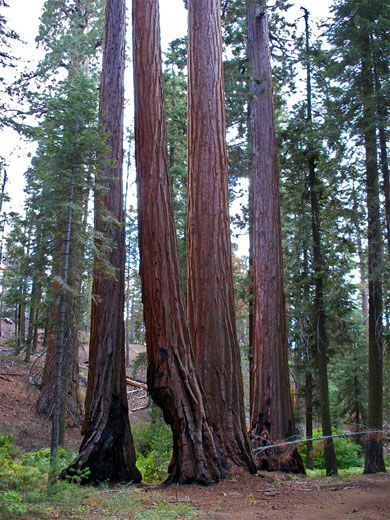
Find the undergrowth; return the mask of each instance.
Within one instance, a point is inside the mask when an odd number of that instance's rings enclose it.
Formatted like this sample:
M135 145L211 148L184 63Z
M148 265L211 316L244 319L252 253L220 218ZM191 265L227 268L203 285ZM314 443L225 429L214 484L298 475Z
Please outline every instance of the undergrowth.
M337 466L339 470L349 470L358 472L357 468L361 474L364 463L364 458L362 455L362 448L360 445L349 439L344 437L337 437L333 439L336 457ZM324 440L313 442L312 458L313 456L313 470L325 470ZM306 446L304 443L299 446L299 451L306 466ZM320 429L316 429L313 433L313 437L319 437L322 435ZM333 432L336 433L343 433L341 432Z
M137 468L142 472L143 481L153 483L161 483L168 475L167 470L172 454L172 433L170 427L161 420L151 423L147 423L140 425L135 425L132 429L135 447L137 454Z
M107 483L98 488L84 487L65 481L59 481L48 490L48 475L50 464L50 452L48 448L25 453L14 445L12 436L0 434L0 519L25 519L42 518L51 519L63 516L76 519L83 518L105 520L122 520L131 518L131 520L193 520L200 512L187 502L168 503L157 493L153 491L146 494L134 486L120 486L110 487ZM139 428L136 436L139 445L144 451L145 455L140 455L143 470L150 480L165 478L167 463L170 457L169 438L166 428L161 424ZM66 450L59 450L59 470L65 467L74 459L75 455ZM150 457L149 447L154 454Z

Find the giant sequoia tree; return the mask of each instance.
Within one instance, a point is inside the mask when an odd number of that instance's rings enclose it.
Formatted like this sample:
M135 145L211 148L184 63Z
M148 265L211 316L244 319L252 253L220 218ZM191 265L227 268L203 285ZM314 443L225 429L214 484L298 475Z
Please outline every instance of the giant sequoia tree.
M129 422L125 375L124 294L125 254L123 199L122 186L124 73L125 53L125 0L107 0L103 62L100 97L100 119L102 127L108 135L107 142L111 150L108 154L109 163L102 175L105 179L105 190L97 194L95 205L95 230L97 234L97 247L100 252L96 259L94 268L89 367L85 420L82 428L83 438L78 457L60 476L72 475L73 470L89 467L89 472L82 481L96 483L108 480L112 482L139 482L142 476L135 465L135 452ZM100 261L103 254L113 270L111 277Z
M188 203L187 312L190 331L200 375L211 410L212 423L227 454L237 463L251 470L255 469L250 450L245 421L243 401L243 387L235 320L229 215L227 159L225 132L225 117L220 19L220 0L193 0L188 3L189 10L188 87Z
M253 197L253 286L254 308L253 351L251 379L251 427L252 433L264 439L258 444L270 443L291 437L294 433L294 423L289 380L282 251L281 242L279 176L278 171L269 42L268 23L265 1L247 0L248 45L251 77L251 93L250 116L253 151L254 192ZM283 458L265 456L260 459L261 465L268 468L299 472L304 472L303 462L296 448L292 453Z
M156 0L133 0L133 41L134 63L136 160L137 173L140 263L148 362L148 388L154 401L162 408L166 422L171 426L173 437L173 454L168 470L168 482L208 484L223 477L223 457L216 437L210 424L202 390L194 368L194 362L183 303L179 261L171 197L161 62L158 4Z

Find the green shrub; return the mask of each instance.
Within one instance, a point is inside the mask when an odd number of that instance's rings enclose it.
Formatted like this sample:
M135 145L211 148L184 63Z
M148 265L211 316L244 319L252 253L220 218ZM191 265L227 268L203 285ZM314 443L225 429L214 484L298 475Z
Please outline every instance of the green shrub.
M22 515L28 513L28 508L24 501L23 495L15 491L0 491L0 515L3 517L9 517L11 514L13 518L17 515Z
M25 453L20 457L20 461L23 465L28 466L32 466L36 467L43 473L49 473L50 467L50 448L44 448L42 449ZM75 454L63 448L59 448L58 453L58 467L60 471L68 466L75 458Z
M363 460L361 456L362 447L346 437L337 437L333 439L335 450L338 469L343 469L361 467L363 466ZM313 469L325 469L324 444L324 440L313 442ZM299 448L299 450L305 464L306 464L306 446L303 442ZM313 437L319 437L322 435L320 430L316 429L313 433Z
M172 435L170 427L160 420L158 422L149 424L137 425L132 429L133 431L134 442L137 453L137 466L141 472L144 481L151 482L160 482L166 478L167 474L167 469L171 458L172 450Z
M50 499L47 494L47 483L50 464L50 449L46 448L41 450L23 453L21 449L14 447L12 435L0 434L0 518L16 518L20 515L26 515L30 517L36 514L40 514L48 507L61 505L62 509L72 507L83 499L86 493L78 487L65 482L58 482L51 490ZM63 449L59 449L59 469L64 468L74 459L74 455Z

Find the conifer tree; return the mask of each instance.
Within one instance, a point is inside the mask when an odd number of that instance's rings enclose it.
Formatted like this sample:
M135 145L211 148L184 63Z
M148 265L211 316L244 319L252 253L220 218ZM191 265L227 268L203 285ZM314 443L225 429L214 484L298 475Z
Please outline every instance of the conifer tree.
M342 86L347 86L346 94L342 95L341 102L350 108L349 119L346 123L349 133L358 136L365 152L365 160L367 216L369 307L369 363L368 386L368 426L373 429L381 429L383 418L383 337L382 236L379 194L379 178L377 136L377 130L380 125L375 98L374 49L376 40L388 38L389 28L382 20L388 18L388 10L381 1L376 1L369 4L355 0L336 1L333 7L334 18L331 26L330 39L335 47L335 58L332 71L337 77ZM365 468L365 474L384 470L383 447L380 441L374 436L367 441Z

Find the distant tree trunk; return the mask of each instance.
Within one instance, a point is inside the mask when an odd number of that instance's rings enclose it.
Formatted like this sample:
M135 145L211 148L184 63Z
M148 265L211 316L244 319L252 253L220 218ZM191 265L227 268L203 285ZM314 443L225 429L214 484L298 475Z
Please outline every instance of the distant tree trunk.
M308 164L309 172L308 181L311 205L313 248L313 268L315 280L315 295L314 302L316 359L318 371L320 400L321 420L323 435L328 436L332 435L332 431L329 398L329 390L327 368L327 357L328 341L326 333L326 319L324 295L325 275L325 263L322 251L320 220L319 192L321 187L316 171L315 151L310 143L308 149ZM306 28L307 83L307 118L308 126L311 127L312 123L311 96L311 69L309 57L310 51L309 44L308 11L304 9L304 13ZM337 466L333 440L329 439L324 446L326 472L328 476L337 474Z
M367 327L366 333L366 337L368 340L368 305L367 284L367 280L365 263L364 258L360 228L358 223L356 221L355 226L357 237L357 249L359 261L360 280L361 288L361 293L362 303L361 305L364 325Z
M50 446L51 450L50 457L51 468L50 477L50 483L54 484L56 479L57 467L58 449L61 444L61 420L65 413L64 386L64 378L66 375L66 366L68 345L65 341L66 328L66 324L67 284L69 268L70 245L72 226L72 214L74 183L74 169L72 168L69 191L69 195L63 247L63 254L61 274L61 279L60 296L58 310L57 331L55 349L55 368L54 372L53 405L52 421L51 442Z
M388 109L386 105L386 101L377 71L376 61L374 55L373 64L374 85L375 91L376 110L377 112L379 141L380 149L380 155L381 167L383 178L383 188L385 200L385 215L386 227L387 249L388 258L390 262L390 192L389 169L389 163L387 150L386 127L386 121L388 117Z
M169 172L161 63L159 17L157 0L133 0L133 41L134 63L136 158L137 173L140 264L148 361L148 388L155 403L162 408L165 420L172 427L173 441L173 455L168 469L169 475L167 482L209 484L224 477L223 456L214 433L209 423L207 407L196 372L184 310L177 241L174 223Z
M38 413L46 415L50 418L52 417L54 402L54 377L56 348L58 332L58 312L59 300L58 293L60 289L57 281L52 283L51 292L51 302L49 306L47 322L46 323L43 344L46 348L46 355L42 378L41 393L38 399L36 407ZM83 408L79 391L78 368L78 356L73 354L69 358L63 365L67 373L64 377L68 385L66 390L67 396L66 402L70 404L69 412L67 412L67 417L70 426L75 426L81 424L82 410ZM70 332L69 310L67 307L65 319L67 339ZM62 445L63 439L63 433L60 436L60 445ZM64 424L64 416L61 423ZM61 425L61 433L64 429ZM74 376L68 377L71 373ZM72 352L74 348L70 346Z
M279 178L277 156L268 24L265 0L247 0L247 17L249 60L251 71L251 128L253 147L254 192L253 197L253 283L254 309L253 354L251 377L251 432L257 438L255 444L272 444L292 436L295 432L289 377L285 301L281 236ZM263 454L259 461L260 468L299 473L305 472L301 456L296 447L292 450L272 450Z
M51 418L53 409L54 366L55 360L55 351L56 339L55 326L57 303L58 282L56 281L51 284L50 291L50 303L48 308L43 345L46 349L46 354L42 377L41 389L41 393L38 399L36 407L38 414L43 414Z
M4 289L4 278L5 268L3 272L2 285L2 290L0 306L0 337L2 337L2 325L3 311ZM0 200L0 215L1 215L3 203L5 192L5 188L7 180L7 173L5 169L3 177ZM4 226L6 215L4 212L4 218L1 224L1 230L2 234L0 252L0 267L2 266L3 258L3 252L4 230Z
M306 368L305 373L305 404L306 414L305 418L306 426L306 438L311 439L313 435L314 403L313 395L314 391L313 384L313 358L311 333L306 328L304 351L304 356ZM303 296L305 304L310 306L310 292L309 269L309 261L308 254L310 245L309 226L305 225L305 230L303 240L303 272L302 276L303 286ZM309 440L306 444L306 469L313 469L313 442ZM304 223L306 223L308 215L304 209Z
M306 417L306 438L311 439L313 436L313 387L311 366L305 371L305 395ZM306 465L307 469L313 469L313 457L312 453L313 447L313 442L309 440L306 444Z
M23 303L18 304L18 325L17 348L17 352L20 353L25 343L25 313L26 311L24 302ZM24 301L25 298L25 288L24 283L21 289L21 299Z
M370 42L368 34L362 37L362 51L361 72L363 107L365 126L363 130L365 154L368 229L367 227L368 243L369 319L369 364L368 387L368 427L375 430L382 430L383 420L383 313L382 290L382 240L380 216L379 188L377 156L377 139L375 127L373 123L376 119L375 108L374 81L372 63L370 57ZM367 441L364 473L374 473L385 470L383 454L383 444L374 436Z
M30 362L33 334L36 317L36 283L34 279L33 281L30 299L29 321L28 328L26 343L26 350L24 362L28 363Z
M229 218L228 181L225 130L225 118L219 0L189 0L189 38L188 61L189 77L188 92L188 191L187 312L189 327L200 376L210 406L212 423L226 454L236 463L250 470L255 471L246 428L243 399L243 386L240 362L240 354L236 331Z
M123 142L123 87L125 54L125 0L107 0L103 62L100 98L100 120L102 127L109 135L107 143L111 148L107 158L115 161L115 165L105 169L101 175L107 177L106 192L98 196L95 205L95 231L101 234L113 243L113 249L107 253L107 259L115 271L115 277L110 277L100 266L96 258L92 292L93 298L92 306L89 368L85 418L82 431L83 439L78 456L72 464L61 473L60 477L71 476L74 471L88 467L90 472L82 479L82 483L98 483L108 480L112 482L137 482L141 480L141 475L135 465L136 457L129 422L125 375L124 296L124 280L125 256L122 175ZM108 212L116 219L116 223L108 223L103 212Z

